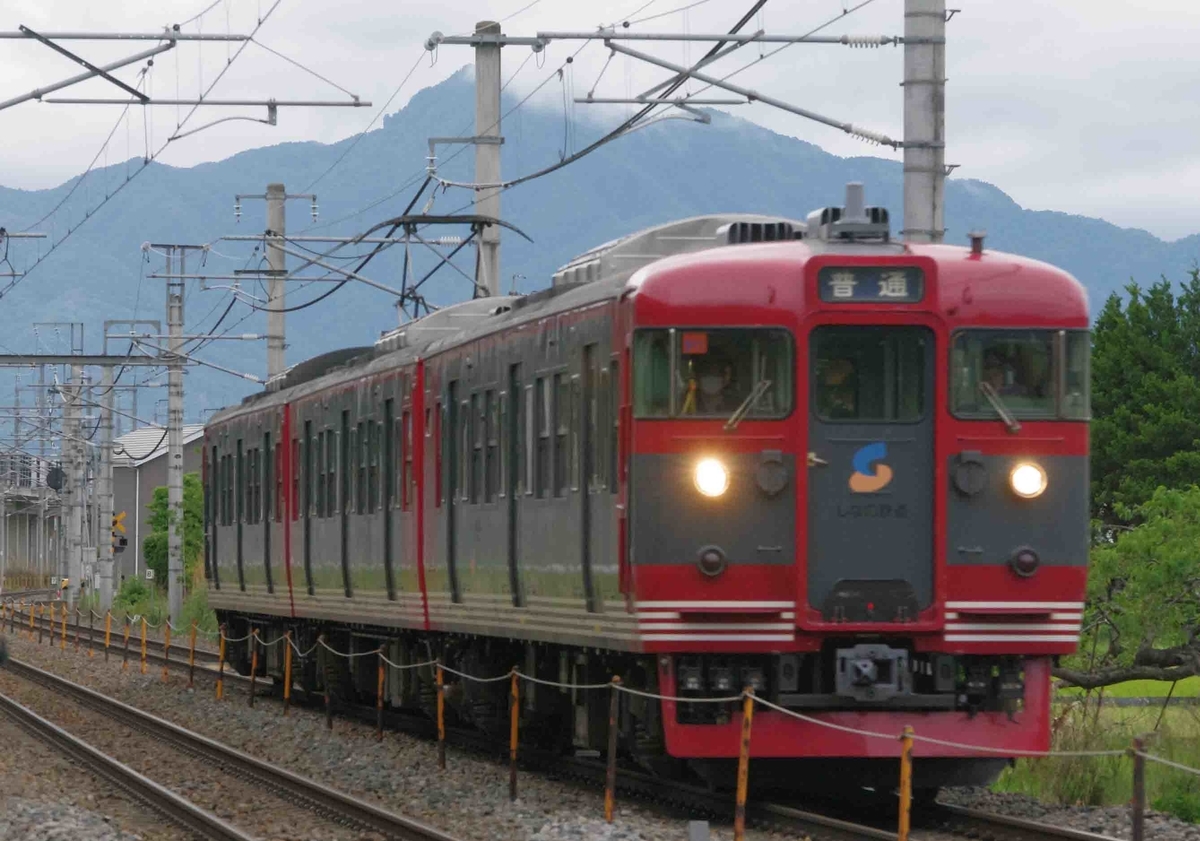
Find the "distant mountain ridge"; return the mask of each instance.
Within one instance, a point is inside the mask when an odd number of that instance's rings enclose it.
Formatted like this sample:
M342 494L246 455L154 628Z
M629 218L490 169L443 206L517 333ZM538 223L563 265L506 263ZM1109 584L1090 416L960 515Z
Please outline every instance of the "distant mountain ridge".
M522 291L544 287L554 269L588 248L631 231L672 219L714 212L754 212L802 217L813 208L842 202L846 181L864 181L868 203L887 206L899 230L903 174L899 162L870 157L839 158L811 144L715 111L709 126L673 120L632 134L555 173L503 194L501 216L533 237L533 244L506 233L501 256L502 277ZM163 268L162 256L140 251L143 242L204 242L226 233L254 234L265 228L262 202L244 202L241 223L233 223L233 195L260 191L276 180L299 192L323 173L355 140L335 144L291 143L246 151L225 160L184 169L155 164L91 219L43 266L1 301L7 328L1 342L13 350L33 349L32 321L85 321L89 351L97 351L103 319L165 317L163 281L147 277ZM986 229L988 248L1016 252L1059 265L1087 285L1093 310L1132 278L1146 285L1163 275L1178 280L1200 257L1200 233L1174 242L1084 216L1023 209L997 187L979 180L950 178L946 188L947 242L965 244L968 230ZM429 136L469 134L475 104L468 70L415 95L404 109L385 118L316 187L323 219L309 235L354 234L401 212L416 188L397 189L422 175ZM353 282L321 304L287 315L289 364L340 346L368 344L397 322L387 295ZM538 170L599 134L595 125L577 124L578 144L565 150L563 113L529 106L516 110L503 124L505 176ZM71 189L72 183L37 191L0 188L0 225L17 231L37 220ZM234 401L254 386L212 370L189 370L187 417ZM67 205L75 208L69 223L57 217L55 239L140 164L119 163L92 173ZM217 342L202 351L203 358L262 375L266 356L262 343ZM199 292L198 281L191 281L186 314L190 330L211 325L226 307L224 292ZM231 274L259 260L227 259L250 249L218 242L201 267L198 256L189 257L188 273ZM444 304L470 295L468 282L445 268L426 285L431 303ZM473 154L439 146L439 172L446 177L470 181ZM401 253L396 247L374 260L363 274L388 285L400 285ZM469 207L470 194L458 189L435 197L434 213ZM305 202L288 204L288 232L294 235L312 225ZM289 290L289 305L304 302L329 286L324 282ZM417 278L434 266L424 247L413 251ZM327 223L396 192L369 211L335 226ZM234 332L263 332L264 317L255 313ZM20 269L35 247L14 244L12 261ZM222 330L239 321L248 310L239 304L222 325ZM242 289L262 297L256 281L246 280ZM53 346L52 337L42 334L42 347ZM208 286L228 286L230 281L211 280ZM517 102L506 95L506 110Z

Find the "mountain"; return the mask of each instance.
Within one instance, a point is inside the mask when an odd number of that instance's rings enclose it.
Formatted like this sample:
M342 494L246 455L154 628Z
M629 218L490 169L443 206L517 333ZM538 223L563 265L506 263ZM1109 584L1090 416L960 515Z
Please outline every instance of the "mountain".
M843 158L724 113L713 112L711 125L672 120L631 134L568 167L504 193L501 216L533 238L532 244L506 231L501 256L502 275L523 292L547 285L552 270L591 246L642 227L679 217L724 210L802 216L815 207L840 203L847 180L865 181L868 203L888 206L899 229L903 173L899 163L872 157ZM228 233L253 234L265 228L263 202L245 199L240 224L232 216L234 194L263 192L268 182L281 181L293 192L303 191L344 154L354 138L336 144L290 143L248 151L219 162L181 169L154 163L81 227L37 270L0 301L8 327L0 348L33 349L32 322L84 321L89 352L98 352L104 319L164 317L164 281L146 277L164 267L160 254L140 251L144 242L206 242ZM1024 209L997 187L978 180L949 178L946 188L947 242L965 243L968 230L986 228L988 247L1043 259L1070 271L1088 287L1093 309L1132 278L1146 285L1163 275L1178 279L1200 256L1200 234L1173 242L1083 216ZM322 219L313 227L306 201L288 202L288 234L356 234L403 211L423 176L428 136L465 135L472 131L474 104L470 67L414 96L409 104L368 134L316 186ZM287 315L289 363L338 347L368 344L398 321L387 294L353 281L321 304ZM567 126L562 111L526 105L504 120L503 172L509 177L537 170L558 160L568 137L570 153L604 131L588 121ZM91 172L54 219L55 240L142 164L138 159ZM241 398L253 385L213 370L191 368L187 384L187 418ZM0 224L17 231L35 222L75 187L74 181L46 191L0 189ZM190 255L188 273L226 274L260 262L246 243L218 242L204 260ZM240 370L261 374L266 364L264 344L226 341L204 348L201 357ZM208 328L228 306L225 291L201 291L199 281L190 281L186 309L188 332ZM469 296L468 280L445 268L424 287L432 304L442 304ZM473 157L469 147L440 146L439 175L470 181ZM395 247L370 263L363 275L399 287L402 251ZM221 330L238 323L235 333L264 331L264 318L240 303L225 317ZM469 203L469 193L456 189L436 196L433 212L456 211ZM305 301L329 287L325 282L289 289L289 305ZM20 270L38 248L28 241L12 244L10 260ZM427 248L413 251L417 277L434 267ZM41 347L56 347L52 329L42 328ZM256 281L242 280L244 291L261 294ZM394 194L351 219L338 219ZM212 280L207 286L228 287L230 280ZM518 103L506 95L505 111Z

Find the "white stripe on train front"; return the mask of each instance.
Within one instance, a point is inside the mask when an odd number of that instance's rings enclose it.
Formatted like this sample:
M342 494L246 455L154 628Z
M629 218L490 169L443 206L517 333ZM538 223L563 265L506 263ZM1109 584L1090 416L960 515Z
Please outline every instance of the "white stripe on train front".
M1072 633L1078 634L1081 629L1081 624L1078 620L1074 622L1054 623L946 623L945 628L946 632L957 631L982 631L993 632L1038 631Z
M794 640L794 634L703 634L670 633L666 634L641 634L641 640L655 642L789 642Z
M1027 634L947 634L944 638L944 642L974 642L978 643L999 642L1036 642L1073 644L1078 642L1079 638L1078 634L1047 634L1043 635Z
M734 610L738 609L777 610L795 610L795 601L734 601L694 600L692 601L639 601L636 606L640 610L702 610L709 609Z
M948 601L944 604L947 610L959 610L986 609L990 610L1007 609L1015 612L1020 611L1083 610L1084 602L1044 602L1022 601Z

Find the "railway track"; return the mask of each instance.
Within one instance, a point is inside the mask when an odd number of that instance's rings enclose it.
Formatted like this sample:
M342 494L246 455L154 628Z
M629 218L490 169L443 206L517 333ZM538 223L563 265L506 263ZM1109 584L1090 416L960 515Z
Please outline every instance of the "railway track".
M434 828L394 813L263 761L174 724L22 662L11 659L4 671L52 691L58 698L65 698L114 722L144 734L200 761L202 765L260 787L283 801L303 807L336 825L354 827L402 841L454 841L453 837ZM171 792L126 768L137 777L125 776L122 787L140 799L149 799L170 818L189 821L186 825L205 838L224 839L244 839L250 837L227 825L219 826L197 815L198 807L188 808L177 794L169 805L163 798ZM15 712L15 706L5 705L4 712L17 716L65 750L82 751L98 762L117 763L58 727L30 712Z

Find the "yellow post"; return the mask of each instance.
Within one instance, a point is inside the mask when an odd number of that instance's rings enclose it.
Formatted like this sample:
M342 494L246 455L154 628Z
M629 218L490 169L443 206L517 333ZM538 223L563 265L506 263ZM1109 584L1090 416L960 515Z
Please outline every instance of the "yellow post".
M164 658L162 672L162 681L167 683L168 677L169 658L171 643L171 627L169 618L165 626L164 649Z
M518 793L517 788L517 761L519 738L519 686L517 669L514 667L511 674L510 703L510 772L509 788L510 801L516 801Z
M256 678L258 667L258 633L257 628L252 627L250 643L251 651L250 688L248 703L250 707L254 707L255 697Z
M66 651L67 628L68 606L63 603L61 613L60 651Z
M912 792L912 762L913 728L906 725L901 736L902 748L900 762L899 804L899 815L897 841L908 841L910 826L910 819Z
M189 670L188 689L194 688L195 656L197 633L197 624L194 620L190 629L189 652Z
M77 605L75 611L75 623L74 648L77 652L78 650L80 642L81 624L81 607Z
M35 615L37 611L37 605L32 603L30 607L29 638L32 643L34 637Z
M285 716L289 714L292 682L292 655L291 632L290 630L285 633L285 639L284 643L285 649L284 677L283 696L283 713Z
M109 656L109 650L111 642L111 624L112 618L111 611L107 611L105 619L105 635L104 640L105 660L107 663Z
M438 764L440 769L444 770L446 765L445 752L444 683L444 673L440 662L436 670L437 708L438 754Z
M608 741L604 811L607 824L613 822L615 804L616 754L618 730L619 692L620 676L613 675L611 684L608 729Z
M147 673L148 666L147 663L147 620L143 615L141 623L141 660L140 671L143 675Z
M748 771L754 704L754 696L751 687L746 687L744 691L745 696L743 710L737 779L734 836L734 841L744 841L745 833L745 806L747 798L748 784Z
M131 627L128 614L126 614L124 618L123 651L122 671L128 671L129 642L130 642Z
M377 697L376 701L377 709L377 740L382 742L383 736L383 717L384 703L385 673L384 650L381 645L377 653L378 668L377 669Z
M226 643L225 632L225 627L223 624L219 626L219 652L218 675L215 691L215 699L221 700L223 696L223 679L225 660Z

